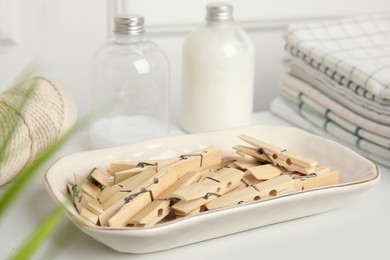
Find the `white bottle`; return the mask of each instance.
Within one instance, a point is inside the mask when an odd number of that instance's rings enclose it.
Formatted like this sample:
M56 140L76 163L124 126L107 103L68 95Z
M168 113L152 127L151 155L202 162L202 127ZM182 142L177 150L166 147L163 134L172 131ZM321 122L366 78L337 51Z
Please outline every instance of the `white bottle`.
M115 20L115 29L113 38L96 51L91 62L92 92L92 111L95 117L90 130L91 144L92 148L100 148L131 143L151 138L168 135L169 125L169 66L167 58L157 45L146 39L144 33L144 18L140 15L116 15Z
M218 3L207 5L206 23L189 34L183 45L182 90L182 106L181 125L184 130L192 133L208 131L250 124L253 107L254 75L254 67L255 61L253 44L247 33L233 23L233 6L229 4Z

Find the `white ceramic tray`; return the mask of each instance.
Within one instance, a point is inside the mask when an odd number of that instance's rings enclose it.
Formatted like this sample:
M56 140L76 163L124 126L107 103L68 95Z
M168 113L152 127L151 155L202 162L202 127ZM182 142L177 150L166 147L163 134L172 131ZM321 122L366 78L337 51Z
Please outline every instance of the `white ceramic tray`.
M336 208L350 201L379 181L379 171L375 164L347 148L337 143L295 128L275 126L250 126L209 133L168 137L146 141L130 145L100 150L91 151L68 155L54 162L46 172L44 179L47 189L55 201L66 206L68 216L81 230L98 241L118 251L133 253L145 253L163 250L267 225L323 212ZM81 217L73 206L66 203L66 184L73 183L73 174L77 173L86 177L92 168L98 165L108 166L110 162L125 160L140 160L170 158L212 145L222 148L225 155L234 155L234 150L230 147L245 143L236 137L241 134L246 134L311 158L340 171L340 184L334 186L326 187L278 197L264 201L258 201L198 214L198 215L172 221L149 228L124 228L116 229L90 225Z

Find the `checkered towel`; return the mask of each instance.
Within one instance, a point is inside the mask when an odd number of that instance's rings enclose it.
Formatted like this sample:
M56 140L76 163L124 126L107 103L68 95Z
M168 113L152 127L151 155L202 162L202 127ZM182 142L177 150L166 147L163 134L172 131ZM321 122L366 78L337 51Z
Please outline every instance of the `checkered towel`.
M341 127L354 134L357 139L360 143L360 139L366 140L387 149L390 156L390 139L376 134L366 130L356 125L352 122L346 120L330 109L324 106L319 102L315 99L309 96L304 93L297 90L291 88L287 85L283 85L281 88L281 94L290 98L302 105L304 105L317 113L322 115L326 119L333 122Z
M386 14L377 14L350 18L335 21L319 22L296 24L289 26L284 35L287 50L294 56L298 57L338 82L342 85L357 89L362 88L366 91L371 92L367 96L377 96L381 99L390 99L390 15Z
M338 141L369 159L379 163L387 167L390 167L390 160L385 158L382 156L365 149L364 145L368 143L364 142L356 142L356 137L350 132L340 127L331 121L329 121L319 113L315 112L297 100L295 102L290 99L286 99L280 96L271 102L270 111L275 115L301 128L321 136ZM322 128L325 124L327 128Z
M332 99L322 93L305 82L288 74L284 74L281 79L283 85L302 93L315 100L315 102L332 111L340 117L349 122L359 127L377 135L385 137L390 139L390 126L378 123L367 118L363 117L348 109L344 106L336 102Z
M339 84L319 71L306 64L306 63L296 58L292 58L288 63L291 70L290 73L295 76L303 80L312 86L352 111L373 121L390 126L390 104L385 105L365 98L353 90Z

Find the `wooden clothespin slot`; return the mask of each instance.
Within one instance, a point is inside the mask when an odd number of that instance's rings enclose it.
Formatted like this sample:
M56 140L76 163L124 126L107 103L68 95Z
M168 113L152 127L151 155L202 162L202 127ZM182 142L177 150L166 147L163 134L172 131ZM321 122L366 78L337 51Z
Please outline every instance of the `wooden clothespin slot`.
M240 190L226 194L205 205L209 210L224 207L235 205L240 203L249 201L258 200L264 197L271 196L276 196L278 192L285 190L293 186L295 182L292 178L286 175L282 175L260 183L256 185L249 186Z
M177 174L174 172L168 170L163 172L165 174L160 173L153 177L151 186L147 183L129 194L126 198L126 205L122 206L120 210L111 217L108 221L109 226L114 227L123 227L129 224L129 222L132 218L134 216L150 203L172 184L177 181Z
M250 156L256 156L257 152L257 158L259 158L284 167L289 170L301 171L305 173L313 172L318 164L317 162L313 160L297 154L292 153L281 148L256 139L252 137L245 135L240 135L239 138L253 146L256 150L255 154L251 153ZM238 151L245 152L240 150Z

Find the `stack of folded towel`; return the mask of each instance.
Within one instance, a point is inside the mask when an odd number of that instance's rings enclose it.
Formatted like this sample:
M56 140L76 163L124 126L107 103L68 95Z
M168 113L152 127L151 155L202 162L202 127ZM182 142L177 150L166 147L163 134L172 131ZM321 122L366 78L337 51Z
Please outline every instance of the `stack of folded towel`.
M353 148L368 158L390 167L390 15L382 15L376 14L332 21L301 24L294 24L288 27L284 35L286 43L286 48L290 55L286 60L290 71L282 76L281 81L280 96L271 104L271 111L283 118L304 128L312 130L314 125Z

